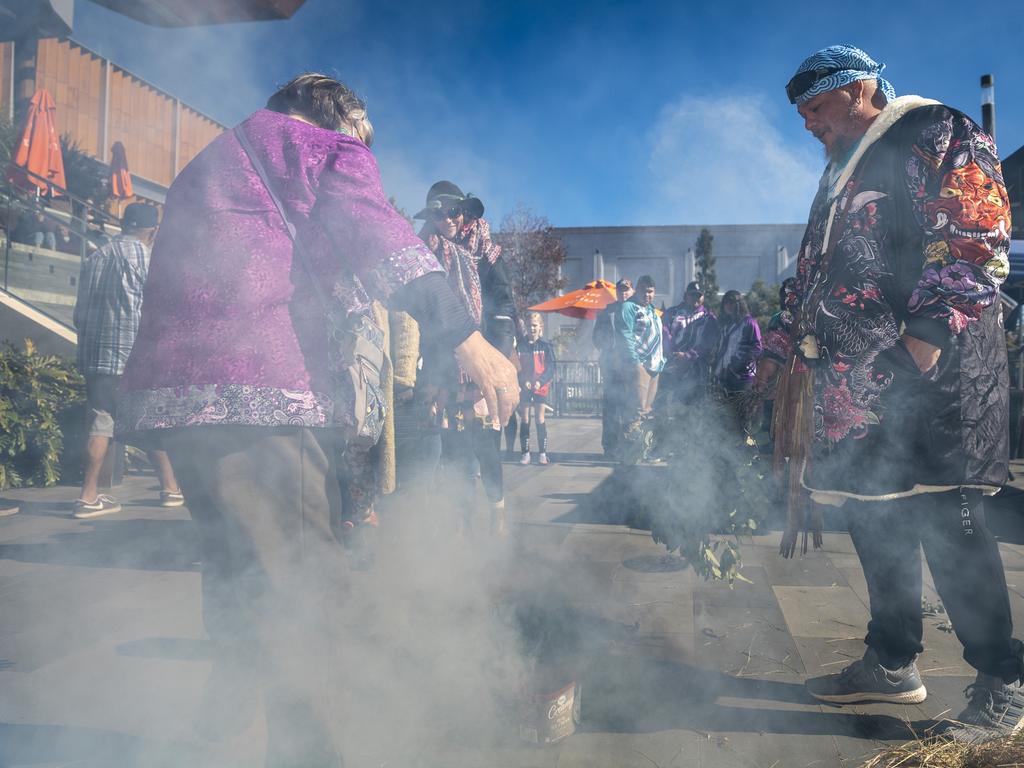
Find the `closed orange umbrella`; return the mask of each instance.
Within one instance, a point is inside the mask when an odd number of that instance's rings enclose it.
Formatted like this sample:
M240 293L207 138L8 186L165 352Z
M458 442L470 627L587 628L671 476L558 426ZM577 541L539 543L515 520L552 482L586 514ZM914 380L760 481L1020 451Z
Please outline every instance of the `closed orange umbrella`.
M40 89L32 96L26 122L7 174L8 180L23 188L33 185L42 192L58 196L66 186L64 167L59 138L56 130L54 101L46 89Z
M545 312L556 312L571 317L586 319L594 319L601 310L617 299L615 285L604 280L597 280L586 284L584 288L573 291L527 308L532 311Z
M114 143L111 149L110 176L110 191L111 197L119 199L127 199L133 196L133 189L131 175L129 171L125 147L121 141Z

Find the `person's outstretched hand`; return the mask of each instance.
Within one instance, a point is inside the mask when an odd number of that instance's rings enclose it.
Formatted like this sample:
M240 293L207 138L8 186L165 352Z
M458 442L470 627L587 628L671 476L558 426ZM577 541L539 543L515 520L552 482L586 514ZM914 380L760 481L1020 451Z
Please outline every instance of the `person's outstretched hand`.
M479 332L474 332L455 349L455 356L459 364L479 388L492 418L497 415L499 426L505 426L519 404L520 394L517 371L510 361L500 352L488 343Z

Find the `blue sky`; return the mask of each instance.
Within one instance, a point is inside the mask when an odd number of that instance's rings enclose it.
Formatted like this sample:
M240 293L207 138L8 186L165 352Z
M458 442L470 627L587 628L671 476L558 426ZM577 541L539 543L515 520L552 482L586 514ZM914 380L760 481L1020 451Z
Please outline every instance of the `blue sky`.
M496 223L519 203L561 226L664 224L785 223L803 221L823 162L820 146L802 127L782 88L801 60L815 49L841 41L858 45L889 66L885 73L900 94L915 93L944 101L980 120L979 75L992 72L996 79L998 142L1004 157L1024 143L1024 1L1004 0L981 4L944 0L861 0L844 3L799 0L635 2L483 1L431 2L308 0L290 21L166 31L138 24L85 1L77 3L74 38L226 124L233 124L262 105L275 86L300 71L319 70L336 75L365 96L376 131L375 147L386 189L410 212L420 208L427 186L444 177L481 196Z

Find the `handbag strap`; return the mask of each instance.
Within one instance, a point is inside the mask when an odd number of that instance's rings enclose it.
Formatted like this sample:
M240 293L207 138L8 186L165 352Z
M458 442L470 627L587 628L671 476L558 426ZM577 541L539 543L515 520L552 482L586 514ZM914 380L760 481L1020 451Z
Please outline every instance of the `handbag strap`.
M324 313L337 329L341 329L343 325L338 315L338 311L334 304L329 301L320 280L316 279L301 243L296 227L289 218L283 205L274 190L264 166L257 156L241 125L237 125L232 131L256 171L285 224L288 233L294 245L294 251L298 256L313 286Z

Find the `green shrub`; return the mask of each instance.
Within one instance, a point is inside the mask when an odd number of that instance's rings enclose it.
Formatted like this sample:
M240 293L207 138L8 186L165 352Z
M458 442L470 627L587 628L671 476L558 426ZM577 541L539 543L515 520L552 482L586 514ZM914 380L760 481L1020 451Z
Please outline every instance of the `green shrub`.
M668 456L668 470L660 502L651 509L651 530L654 541L683 556L694 570L705 579L725 580L731 585L736 580L748 580L741 574L742 562L739 541L760 531L773 505L774 490L769 457L762 454L751 433L758 420L760 402L743 393L731 396L714 389L700 404L685 406L677 404L662 418L659 430L662 437L658 448Z
M71 362L55 356L40 354L30 340L26 340L23 352L7 342L0 350L0 489L25 486L47 486L55 484L60 479L60 461L63 444L63 433L58 420L61 412L84 399L84 381Z

